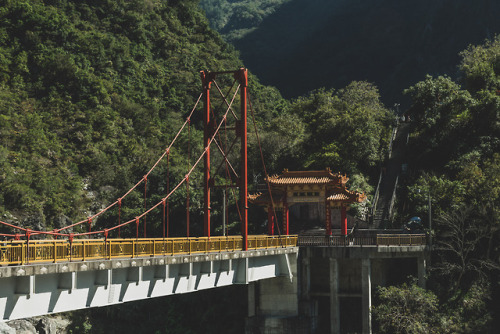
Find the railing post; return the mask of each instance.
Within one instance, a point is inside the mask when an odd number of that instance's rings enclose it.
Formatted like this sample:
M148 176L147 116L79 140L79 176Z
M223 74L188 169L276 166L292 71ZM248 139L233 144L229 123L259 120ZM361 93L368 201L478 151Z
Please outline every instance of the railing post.
M55 241L53 242L54 246L54 253L53 255L54 261L55 264L57 260L57 252L56 243Z

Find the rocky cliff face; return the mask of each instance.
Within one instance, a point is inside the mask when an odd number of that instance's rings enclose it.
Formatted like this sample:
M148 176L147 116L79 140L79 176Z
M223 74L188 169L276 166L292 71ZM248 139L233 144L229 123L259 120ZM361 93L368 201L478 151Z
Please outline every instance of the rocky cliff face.
M67 329L71 322L68 319L61 316L56 316L54 317L37 317L25 319L10 321L6 323L0 323L0 334L38 334L63 334L67 333Z

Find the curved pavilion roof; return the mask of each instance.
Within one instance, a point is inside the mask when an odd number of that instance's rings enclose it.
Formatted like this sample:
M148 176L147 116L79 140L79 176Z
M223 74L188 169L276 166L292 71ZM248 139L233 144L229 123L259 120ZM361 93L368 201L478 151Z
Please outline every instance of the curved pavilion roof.
M342 202L347 203L362 202L366 199L366 195L364 193L360 193L355 191L350 191L344 188L342 191L331 194L327 197L327 201L332 202Z
M350 179L346 175L342 175L339 173L335 174L331 172L330 168L320 171L289 171L286 168L281 175L270 176L268 180L271 185L283 186L292 185L328 185L340 187L345 187L346 182Z
M346 189L346 182L350 179L345 175L338 173L334 173L328 168L321 171L288 171L286 168L281 175L270 176L267 180L271 187L273 202L277 204L284 200L287 196L286 192L288 192L288 199L296 203L303 202L312 202L301 196L312 194L318 202L326 200L331 203L350 203L361 202L366 199L366 194ZM249 194L249 200L253 203L263 205L269 204L271 199L267 191L263 193ZM296 192L293 188L297 189L296 186L300 189L310 187L314 187L321 186L325 190L321 192L322 199L318 198L320 193L316 192L312 193L307 192Z

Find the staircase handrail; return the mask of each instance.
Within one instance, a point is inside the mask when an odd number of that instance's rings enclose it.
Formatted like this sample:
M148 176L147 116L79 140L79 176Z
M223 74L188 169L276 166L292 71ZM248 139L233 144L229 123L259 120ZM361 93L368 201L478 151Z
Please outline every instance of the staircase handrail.
M376 211L380 192L380 185L382 180L383 174L383 166L380 171L379 179L377 185L375 193L370 211L370 215L373 219L373 217ZM393 128L391 137L388 149L388 159L390 159L392 155L392 151L393 143L395 139L397 133L398 127L398 125L397 125L393 127Z
M388 159L390 159L392 155L392 151L393 143L397 134L398 126L395 126L392 131L391 139L389 144L388 151Z
M383 170L381 169L378 182L372 204L371 209L371 217L373 217L376 211L377 204L379 196L380 190L380 186L383 175Z
M393 219L393 209L395 201L396 196L396 192L399 178L399 174L396 178L394 186L394 188L390 203L388 217L389 215L389 221L392 221Z

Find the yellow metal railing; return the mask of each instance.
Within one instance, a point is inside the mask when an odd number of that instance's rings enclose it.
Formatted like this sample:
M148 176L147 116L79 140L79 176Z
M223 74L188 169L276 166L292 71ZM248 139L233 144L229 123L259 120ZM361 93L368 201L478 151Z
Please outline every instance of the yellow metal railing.
M373 236L300 236L298 239L298 246L324 246L335 247L358 246L426 246L426 234L378 234Z
M384 246L415 246L426 245L427 239L425 234L382 234L377 236L377 245Z
M32 263L46 262L81 261L96 259L105 259L135 257L157 256L234 251L243 250L243 238L239 236L229 236L227 237L173 238L123 239L72 240L71 244L68 240L39 240L27 242L23 241L12 241L0 243L0 265L16 265ZM292 247L297 245L297 235L292 235L279 237L273 236L261 235L257 236L248 236L248 250L272 248Z

